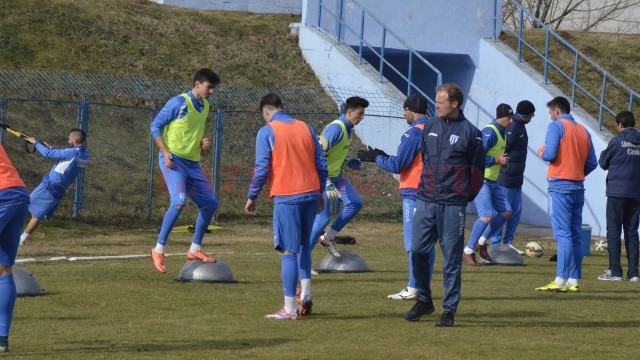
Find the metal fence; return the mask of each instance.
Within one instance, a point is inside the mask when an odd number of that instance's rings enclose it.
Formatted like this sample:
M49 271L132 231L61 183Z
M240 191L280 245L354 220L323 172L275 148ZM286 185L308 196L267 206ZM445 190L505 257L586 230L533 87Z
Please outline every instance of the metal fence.
M149 132L149 125L160 109L155 106L139 106L106 101L92 101L85 97L78 99L36 99L12 97L0 97L0 122L59 148L66 147L68 133L71 128L83 128L87 133L87 147L91 155L89 164L66 195L55 217L63 221L74 219L97 224L134 224L160 220L169 204L167 189L157 163L157 151ZM256 133L265 123L256 108L261 96L269 92L278 93L294 116L310 124L320 133L325 126L339 116L336 104L353 95L350 91L332 88L330 96L321 89L236 87L226 87L214 94L205 134L214 141L214 151L202 154L201 165L212 182L220 204L218 215L224 217L236 217L242 214L250 179L253 173ZM389 99L386 94L372 93L358 93L371 101L371 111L356 129L349 158L355 157L355 153L367 145L382 147L387 151L393 153L402 133L409 127L401 116L401 99ZM345 167L344 173L366 201L363 214L400 213L400 202L389 202L389 196L394 196L397 185L390 175L373 164L364 164L362 171L354 171ZM24 148L24 141L0 130L0 140L30 190L34 189L55 162L36 154L27 153ZM197 210L195 206L188 205L181 216L182 221L195 221ZM271 201L262 201L260 212L267 217L271 214ZM11 85L5 82L0 88L6 91ZM112 94L111 99L123 98ZM62 89L48 85L49 89ZM132 97L136 101L142 97Z
M634 103L640 102L640 95L587 56L536 17L516 0L494 0L496 27L494 31L494 39L498 39L501 31L515 38L518 60L531 62L534 66L538 65L535 61L540 61L545 84L549 82L550 77L570 98L572 103L579 105L598 117L600 131L606 116L615 117L617 111L625 110L633 111ZM500 20L497 10L502 1L508 3L517 10L517 23L514 29ZM544 49L539 49L526 39L524 29L529 24L533 24L545 33ZM594 88L586 84L595 82L600 84L599 88ZM527 61L522 54L526 52L531 55ZM626 108L621 108L620 104L626 104Z

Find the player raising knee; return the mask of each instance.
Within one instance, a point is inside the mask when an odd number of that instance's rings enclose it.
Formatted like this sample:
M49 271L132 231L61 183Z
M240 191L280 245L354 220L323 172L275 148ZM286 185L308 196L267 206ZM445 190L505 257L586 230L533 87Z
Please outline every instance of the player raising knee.
M324 200L327 205L316 217L311 235L312 247L318 242L327 248L333 257L341 257L335 245L335 237L356 215L362 207L362 200L350 183L342 175L342 167L350 148L353 127L359 124L364 118L365 109L369 106L369 102L364 98L356 97L351 97L346 100L345 113L325 127L320 138L320 143L325 153L328 165L329 178L326 182ZM345 205L324 235L320 235L331 220L330 200L339 200Z
M212 146L210 140L204 137L205 123L209 113L209 105L207 98L212 95L214 87L220 83L219 75L207 68L196 71L194 78L194 88L189 92L170 99L152 122L150 129L155 142L160 151L158 161L170 195L170 205L165 215L155 248L151 252L154 265L159 272L166 273L166 268L164 256L166 242L184 206L188 195L200 210L197 218L192 242L187 254L188 260L200 260L214 264L216 260L205 254L201 248L202 240L218 204L211 185L200 165L201 150L210 150Z

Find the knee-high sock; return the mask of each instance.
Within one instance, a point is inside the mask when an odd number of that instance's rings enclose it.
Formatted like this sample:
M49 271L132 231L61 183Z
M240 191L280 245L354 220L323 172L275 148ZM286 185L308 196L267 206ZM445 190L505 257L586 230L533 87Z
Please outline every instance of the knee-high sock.
M204 208L200 210L198 217L196 221L194 235L192 241L193 244L201 245L205 233L214 215L215 210L207 208Z
M480 237L483 233L488 224L483 221L479 218L478 219L473 225L469 240L466 246L467 248L472 250L475 251L476 249L476 245Z
M157 242L162 245L166 245L167 240L171 232L174 227L181 212L181 208L179 209L174 206L170 206L165 215Z
M11 324L16 298L16 287L13 274L7 274L9 275L0 276L0 336L8 336Z
M489 230L488 236L484 236L488 239L492 238L499 230L502 230L502 227L506 221L505 217L500 213L498 213L493 216L486 229L490 229Z
M285 255L281 255L282 263L282 280L284 292L284 296L296 296L296 287L298 279L298 273L297 254L287 254Z
M298 267L297 254L289 254L281 255L282 267L282 281L284 293L284 300L285 310L289 313L295 313L295 307L296 287L298 279Z
M300 252L298 255L299 269L299 275L300 279L311 279L311 269L312 263L311 252L309 248L301 247Z

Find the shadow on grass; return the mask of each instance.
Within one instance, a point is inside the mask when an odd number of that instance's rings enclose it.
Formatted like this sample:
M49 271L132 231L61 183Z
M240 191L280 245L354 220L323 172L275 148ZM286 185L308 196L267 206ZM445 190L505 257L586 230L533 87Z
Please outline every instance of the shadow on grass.
M158 340L154 342L145 341L140 344L120 344L119 341L97 340L73 341L65 342L69 346L77 346L77 348L55 349L56 356L60 356L64 354L84 354L107 353L117 354L118 352L135 353L161 353L173 351L179 351L192 352L195 348L198 352L205 351L239 351L278 346L294 341L294 339L276 338L262 338L260 339L215 340L211 339L205 339L178 341L172 341ZM20 353L26 355L43 355L50 354L51 350L42 352L36 352Z
M541 327L558 328L562 327L573 328L599 328L603 329L618 328L636 328L638 324L637 321L631 320L601 321L603 320L593 321L577 319L573 320L569 313L566 317L560 318L551 318L555 316L545 312L530 312L506 311L504 312L496 312L466 313L456 317L456 325L471 327L489 327L493 328L497 326L520 327L526 328L535 327Z

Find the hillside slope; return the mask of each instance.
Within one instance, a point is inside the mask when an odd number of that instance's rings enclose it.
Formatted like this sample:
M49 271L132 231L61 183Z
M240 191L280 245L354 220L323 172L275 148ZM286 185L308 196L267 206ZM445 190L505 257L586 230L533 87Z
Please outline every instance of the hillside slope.
M301 57L296 39L288 37L290 23L299 21L299 16L189 10L158 4L144 0L110 0L106 1L84 0L21 0L17 1L0 1L0 70L35 70L142 76L158 79L188 81L193 75L194 70L201 67L210 67L219 73L225 83L265 86L302 85L319 85L313 73Z

